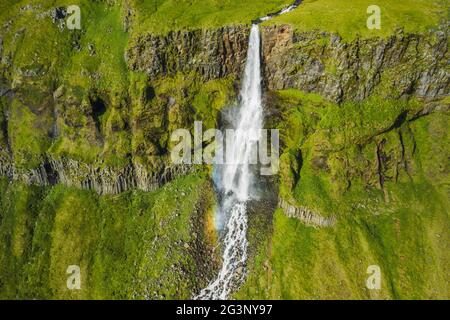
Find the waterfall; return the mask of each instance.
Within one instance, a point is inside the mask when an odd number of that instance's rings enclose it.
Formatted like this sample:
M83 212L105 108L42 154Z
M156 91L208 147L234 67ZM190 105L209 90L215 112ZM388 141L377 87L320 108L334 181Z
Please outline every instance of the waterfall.
M219 203L218 214L229 215L226 227L226 235L224 241L223 264L217 278L201 291L196 299L226 299L233 288L243 282L245 274L244 270L247 257L247 202L250 198L250 189L252 185L253 175L250 160L256 144L259 139L259 133L263 123L263 114L261 100L260 42L259 26L254 24L251 29L247 59L241 92L241 101L238 115L233 122L233 126L236 130L231 143L226 143L227 153L227 160L225 164L217 168L218 182L219 187L223 193L223 197Z
M234 126L236 130L232 140L232 144L227 143L226 147L232 149L227 151L227 160L222 175L222 182L225 193L232 192L240 202L245 202L249 197L249 190L253 176L249 164L256 145L260 138L260 131L263 125L263 113L261 101L261 82L260 59L260 37L258 25L254 24L251 29L247 59L241 92L241 103L238 116L235 120ZM229 153L232 157L228 157Z
M263 127L263 113L261 91L260 33L258 23L262 21L266 21L275 16L295 9L301 1L297 0L294 4L275 14L261 18L252 25L249 40L249 45L240 96L240 105L236 116L231 120L235 133L226 143L227 154L225 164L215 166L215 183L221 194L216 215L228 218L225 228L224 248L222 266L216 278L194 298L203 300L216 299L226 300L230 293L244 281L247 256L247 211L248 201L252 199L252 187L255 181L252 162L254 158L257 144L261 137L260 131Z

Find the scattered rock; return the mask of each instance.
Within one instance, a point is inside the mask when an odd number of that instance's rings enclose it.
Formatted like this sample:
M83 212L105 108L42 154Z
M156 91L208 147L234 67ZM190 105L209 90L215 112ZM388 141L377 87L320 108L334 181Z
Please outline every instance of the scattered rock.
M294 206L290 204L284 199L280 198L278 203L280 208L282 208L286 216L299 219L307 225L318 227L331 227L335 225L336 219L335 217L331 217L327 218L319 215L304 207L300 207Z

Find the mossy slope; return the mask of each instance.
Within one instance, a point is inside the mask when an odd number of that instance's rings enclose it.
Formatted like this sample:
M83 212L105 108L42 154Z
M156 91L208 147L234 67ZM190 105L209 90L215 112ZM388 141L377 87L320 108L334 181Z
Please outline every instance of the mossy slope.
M7 299L187 299L205 284L205 266L213 262L203 260L202 256L210 256L201 250L207 250L208 243L203 237L204 218L211 205L212 194L208 180L200 176L189 176L178 180L153 193L131 192L116 196L98 196L88 191L81 191L60 186L48 189L24 186L17 183L9 184L6 180L1 180L0 215L0 298ZM65 272L69 265L78 265L81 269L81 290L68 290L66 284L69 275Z
M315 30L336 33L347 40L352 40L358 37L362 38L377 37L386 37L392 35L397 29L401 28L407 33L413 32L417 33L429 31L431 29L435 29L440 22L448 18L448 3L444 0L415 0L393 1L386 0L382 1L358 0L304 0L300 6L294 11L278 17L266 23L266 25L273 24L290 24L301 32ZM381 11L381 28L370 30L367 26L367 19L372 15L366 12L371 5L377 5Z
M284 149L281 159L280 196L294 205L305 206L322 216L334 216L337 222L333 227L319 228L308 227L301 220L286 217L281 208L275 212L272 232L261 246L259 255L252 264L249 279L237 296L241 298L312 299L448 299L450 293L447 279L449 258L448 249L449 232L449 191L448 158L449 150L448 131L448 106L426 115L418 117L424 107L420 101L398 101L380 100L375 97L361 103L346 103L340 106L324 101L321 97L290 90L275 94L285 113L280 127L284 143ZM367 269L370 265L379 265L383 274L381 291L366 289Z

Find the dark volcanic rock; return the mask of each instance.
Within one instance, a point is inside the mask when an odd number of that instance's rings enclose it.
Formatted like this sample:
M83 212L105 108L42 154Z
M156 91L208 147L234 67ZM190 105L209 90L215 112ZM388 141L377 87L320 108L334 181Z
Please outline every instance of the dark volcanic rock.
M164 36L146 35L139 37L126 53L126 59L131 70L144 72L153 77L160 76L173 75L179 72L196 72L202 75L205 80L220 78L232 74L237 77L241 76L245 62L248 44L249 26L229 26L218 29L213 29L189 31L174 31Z
M288 25L262 27L262 48L264 81L269 90L294 88L320 94L333 101L362 100L373 93L388 94L395 98L413 96L428 99L442 98L449 93L450 77L448 62L450 58L447 43L449 26L440 26L441 30L426 34L405 34L400 30L395 34L387 38L356 39L351 42L344 41L338 35L321 32L296 32ZM249 30L249 26L230 26L218 29L171 32L165 36L145 35L137 38L126 53L126 59L130 70L146 72L151 77L174 75L179 72L197 72L206 80L214 79L233 75L239 78L242 74L247 52Z

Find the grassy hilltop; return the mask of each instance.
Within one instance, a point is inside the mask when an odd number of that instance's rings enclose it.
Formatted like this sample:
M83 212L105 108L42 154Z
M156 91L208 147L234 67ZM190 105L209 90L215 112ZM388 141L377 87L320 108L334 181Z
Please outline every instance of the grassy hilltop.
M398 28L402 28L406 32L423 32L436 27L440 21L448 19L448 2L444 0L416 0L394 1L347 0L304 0L300 9L288 13L268 22L267 24L290 24L300 31L318 30L332 32L340 34L345 39L351 40L359 36L364 38L371 37L386 37L392 34ZM369 30L366 26L366 21L369 16L366 11L370 5L378 5L381 10L381 30Z

